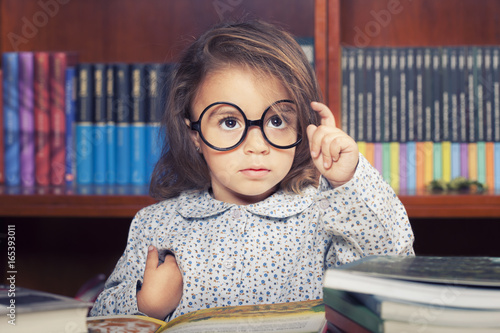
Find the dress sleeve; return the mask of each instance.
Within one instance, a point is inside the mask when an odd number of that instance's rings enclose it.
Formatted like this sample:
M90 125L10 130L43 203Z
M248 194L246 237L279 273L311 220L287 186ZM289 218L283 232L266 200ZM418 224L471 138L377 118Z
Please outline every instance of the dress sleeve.
M322 211L321 217L325 225L325 229L332 234L331 246L326 256L325 260L327 267L338 266L371 255L414 255L413 245L414 237L405 208L393 190L376 169L360 154L359 161L354 177L347 183L337 188L332 188L328 181L322 177L319 189L319 206Z
M138 310L136 293L142 284L147 254L147 249L150 244L146 244L149 238L145 234L145 229L140 211L134 218L131 224L126 248L122 256L118 261L114 270L105 283L104 289L98 297L90 313L90 316L124 315L143 314Z

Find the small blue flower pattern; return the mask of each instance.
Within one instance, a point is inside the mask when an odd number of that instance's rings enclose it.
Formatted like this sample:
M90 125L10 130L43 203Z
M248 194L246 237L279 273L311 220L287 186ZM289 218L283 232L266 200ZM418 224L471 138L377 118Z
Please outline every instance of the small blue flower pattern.
M300 195L278 191L260 203L244 206L217 201L206 191L186 192L177 197L143 208L133 219L126 248L91 311L91 315L138 314L136 294L142 283L148 246L152 244L159 249L160 257L169 251L174 254L183 277L183 296L178 306L169 319L200 309L221 306L278 303L322 298L323 275L327 268L345 264L369 255L413 255L413 234L405 209L392 189L361 154L360 161L353 179L339 188L334 188L322 177L319 188L309 187Z

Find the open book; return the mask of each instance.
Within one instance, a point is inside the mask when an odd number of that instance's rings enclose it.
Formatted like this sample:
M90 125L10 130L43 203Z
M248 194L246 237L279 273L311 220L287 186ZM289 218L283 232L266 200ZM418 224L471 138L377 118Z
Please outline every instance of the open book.
M185 314L167 323L150 317L129 315L119 316L111 316L89 317L86 322L90 333L98 333L125 332L129 333L150 332L252 332L264 333L269 332L322 332L325 322L323 300L312 300L308 301L261 305L233 306L204 309Z

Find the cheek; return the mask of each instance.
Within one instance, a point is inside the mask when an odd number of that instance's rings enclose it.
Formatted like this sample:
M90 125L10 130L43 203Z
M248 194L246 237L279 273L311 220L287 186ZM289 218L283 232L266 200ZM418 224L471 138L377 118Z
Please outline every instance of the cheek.
M237 158L232 157L228 154L214 154L210 152L205 152L204 157L210 171L211 177L216 177L220 182L227 183L231 181L232 174L233 176L237 170Z

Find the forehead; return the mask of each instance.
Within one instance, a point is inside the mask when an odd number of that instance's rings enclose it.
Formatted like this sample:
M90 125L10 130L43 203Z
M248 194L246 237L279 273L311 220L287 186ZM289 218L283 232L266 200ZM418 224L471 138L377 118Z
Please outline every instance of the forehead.
M216 102L229 102L238 105L245 113L249 119L254 119L259 118L268 106L279 100L291 99L284 85L275 77L271 75L265 75L244 67L236 66L227 66L210 73L203 80L193 101L192 109L192 113L193 118L197 119L205 108L209 105Z

